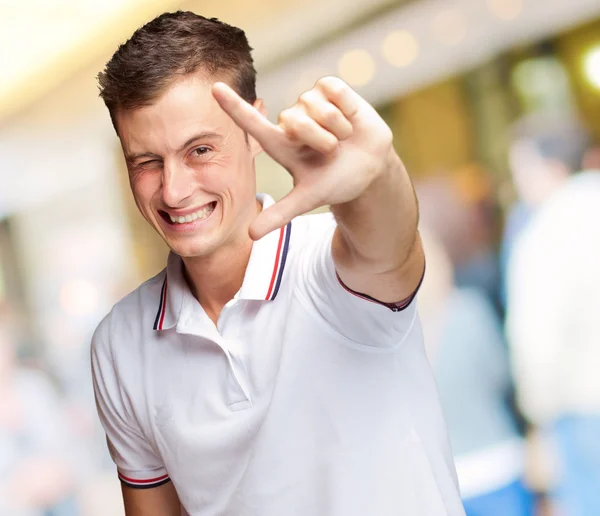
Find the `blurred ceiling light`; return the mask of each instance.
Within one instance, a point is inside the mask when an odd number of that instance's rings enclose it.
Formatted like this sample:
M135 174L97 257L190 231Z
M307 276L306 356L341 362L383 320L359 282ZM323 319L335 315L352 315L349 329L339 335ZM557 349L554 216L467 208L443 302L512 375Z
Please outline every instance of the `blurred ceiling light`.
M411 33L403 30L391 32L384 40L382 46L382 52L385 59L394 66L402 68L407 66L414 62L418 55L419 51L419 46L417 41Z
M367 84L373 77L375 73L375 62L370 53L363 49L355 49L344 54L340 60L338 66L340 77L353 87L359 87Z
M321 78L331 74L325 67L310 67L301 71L296 79L288 88L284 97L286 106L294 104L302 93L314 87L315 83Z
M91 314L96 309L98 301L98 290L91 282L81 279L74 279L63 284L60 293L60 304L64 312L71 316L79 316Z
M464 15L458 11L453 9L447 9L438 13L433 22L433 31L436 38L443 43L449 45L454 45L459 43L465 38L467 31L467 24Z
M79 69L94 59L111 52L126 35L136 29L140 24L162 12L172 9L181 4L181 0L0 0L0 60L0 117L8 116L45 94Z
M502 20L511 20L516 18L523 10L524 4L523 0L487 0L487 4L491 12L498 18Z
M594 47L586 52L584 56L584 72L587 79L594 88L600 90L600 43Z

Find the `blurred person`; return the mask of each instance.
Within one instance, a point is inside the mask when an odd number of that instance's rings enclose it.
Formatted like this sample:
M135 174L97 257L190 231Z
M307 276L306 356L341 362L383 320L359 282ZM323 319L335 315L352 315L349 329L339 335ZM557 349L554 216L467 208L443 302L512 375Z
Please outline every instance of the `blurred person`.
M69 445L68 430L65 424L59 399L48 379L40 372L20 367L16 362L14 329L5 309L0 306L0 516L74 516L78 514L74 494L76 484L72 467L65 457L68 453Z
M120 477L127 515L329 515L464 515L437 393L424 350L414 298L424 272L424 259L417 228L417 206L411 182L392 146L392 133L373 108L339 78L324 78L279 117L278 126L270 123L255 92L255 73L248 43L243 30L187 12L165 13L141 28L115 53L99 77L101 90L123 148L135 201L143 216L172 249L166 269L117 304L96 330L92 347L92 366L98 409ZM254 158L263 148L295 178L293 190L277 204L267 195L256 196ZM331 205L332 214L299 216L323 205Z
M427 273L418 297L419 311L421 315L426 348L438 386L455 459L461 493L467 516L529 516L534 514L534 498L524 482L525 464L525 447L513 413L507 403L507 397L512 385L507 352L498 315L488 298L479 288L455 286L453 265L442 243L438 240L434 231L426 231L421 224L420 230L427 259Z
M558 190L572 173L579 171L582 156L588 141L588 135L578 120L568 113L537 113L524 118L514 125L512 132L512 141L509 147L509 166L517 199L507 215L500 251L500 266L502 279L501 298L502 304L505 308L507 297L507 269L512 251L520 233L527 225L538 208Z
M507 327L510 345L513 353L520 405L530 421L550 436L556 447L558 466L555 493L560 509L558 514L568 516L594 516L600 514L600 374L600 228L600 171L585 171L569 179L538 211L517 242L509 266L509 277Z
M491 173L482 167L473 163L459 168L455 173L454 181L456 190L469 215L469 232L465 231L471 243L471 250L469 258L461 263L457 263L454 272L454 280L457 286L474 287L483 292L488 298L499 315L503 315L499 301L499 286L500 281L497 248L499 221L494 193L494 186Z
M484 170L475 165L468 165L446 175L438 174L419 181L416 187L419 199L421 199L420 211L422 220L426 220L428 226L434 228L452 263L454 279L456 286L475 287L485 294L496 309L498 308L498 290L499 282L497 252L494 243L497 237L495 208L492 193L492 185Z

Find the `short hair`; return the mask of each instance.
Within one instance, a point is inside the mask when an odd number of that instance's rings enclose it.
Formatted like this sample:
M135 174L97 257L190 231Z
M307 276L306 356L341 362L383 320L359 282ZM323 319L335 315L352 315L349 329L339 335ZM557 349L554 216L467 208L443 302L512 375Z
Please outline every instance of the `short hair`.
M121 44L98 77L100 95L109 111L113 125L117 130L115 115L120 110L134 109L151 104L177 79L201 70L210 78L226 81L246 102L253 103L256 99L256 72L251 54L252 49L243 30L220 21L215 18L207 18L185 10L172 13L164 13L136 30L129 40Z
M517 122L512 129L512 135L513 143L523 141L531 144L539 155L545 159L558 161L572 172L578 171L581 166L581 161L589 142L589 134L579 119L570 113L558 112L554 113L537 113L525 117Z

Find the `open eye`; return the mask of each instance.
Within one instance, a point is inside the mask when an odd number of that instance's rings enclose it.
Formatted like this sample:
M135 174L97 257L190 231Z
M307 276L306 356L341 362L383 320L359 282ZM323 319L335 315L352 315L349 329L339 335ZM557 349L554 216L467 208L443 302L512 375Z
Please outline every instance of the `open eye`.
M206 154L211 150L209 147L205 146L201 146L194 148L192 151L192 155L195 156L202 156Z

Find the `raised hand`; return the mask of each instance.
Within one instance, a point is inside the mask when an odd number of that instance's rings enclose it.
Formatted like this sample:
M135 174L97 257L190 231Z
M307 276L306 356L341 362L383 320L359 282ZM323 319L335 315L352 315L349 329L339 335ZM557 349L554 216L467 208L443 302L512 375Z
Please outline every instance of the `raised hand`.
M387 169L390 157L393 152L391 131L374 109L340 78L326 77L319 80L313 88L301 95L295 105L281 112L277 125L271 122L224 83L216 83L213 87L213 95L220 105L238 126L255 138L269 155L287 169L292 176L294 187L287 195L270 208L260 213L250 227L250 236L255 240L286 224L295 217L321 206L342 204L353 200L363 193L375 179Z

